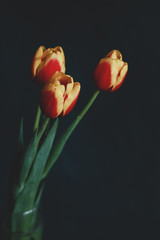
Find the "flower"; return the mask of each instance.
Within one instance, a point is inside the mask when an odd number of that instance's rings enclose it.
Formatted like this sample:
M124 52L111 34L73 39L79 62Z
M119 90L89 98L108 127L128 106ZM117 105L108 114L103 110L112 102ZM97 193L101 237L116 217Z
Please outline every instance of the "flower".
M67 115L73 108L76 103L77 100L80 92L80 83L76 82L73 82L73 78L72 77L61 72L57 71L50 79L48 83L44 86L41 92L40 99L40 106L43 113L47 116L51 118L55 118L60 115L63 116Z
M33 81L40 85L43 85L48 82L51 77L56 71L60 71L65 73L65 58L63 50L60 46L58 46L54 48L50 48L46 49L44 46L40 46L37 50L33 58L31 66L31 73Z
M112 50L112 51L108 53L105 57L101 59L94 71L93 76L94 81L98 89L105 91L113 92L114 91L118 89L122 84L124 80L128 70L128 65L127 63L122 61L122 57L121 53L117 50Z

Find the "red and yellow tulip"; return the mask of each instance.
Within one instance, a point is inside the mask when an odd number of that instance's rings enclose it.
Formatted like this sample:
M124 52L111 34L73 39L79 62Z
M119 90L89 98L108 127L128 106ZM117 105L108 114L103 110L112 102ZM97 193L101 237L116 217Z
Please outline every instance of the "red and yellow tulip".
M65 58L63 50L60 46L58 46L54 48L50 48L46 49L44 46L40 46L37 50L33 58L31 66L31 72L33 81L40 85L43 85L47 83L51 77L56 71L60 71L64 73L65 73Z
M98 89L105 91L113 92L114 91L118 89L122 84L124 80L128 70L128 65L127 63L122 61L122 57L121 53L117 50L112 50L112 51L108 53L105 57L101 59L94 71L93 76L94 81Z
M74 82L72 77L61 72L56 72L50 79L48 83L44 86L41 92L40 99L40 106L43 113L47 116L51 118L55 118L60 115L63 116L67 115L73 108L76 103L77 100L80 92L80 83L76 82Z

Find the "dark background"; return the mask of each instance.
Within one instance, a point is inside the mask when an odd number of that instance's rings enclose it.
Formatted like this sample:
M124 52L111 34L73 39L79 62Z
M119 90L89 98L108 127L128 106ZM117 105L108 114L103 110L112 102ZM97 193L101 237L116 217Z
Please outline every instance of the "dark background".
M107 1L94 1L90 4L80 2L63 2L46 1L42 3L33 1L33 3L8 1L1 2L0 15L0 108L1 112L0 123L0 154L1 158L0 171L0 205L1 211L7 207L7 197L9 173L20 120L24 116L25 137L27 142L30 136L38 101L40 89L31 82L30 75L30 63L37 48L41 45L48 47L62 46L64 50L66 59L66 73L72 75L74 80L80 82L82 86L80 96L74 111L60 121L60 131L66 127L74 119L84 106L95 89L92 80L92 73L98 61L114 48L121 51L123 58L129 65L129 70L123 86L117 91L111 94L101 93L88 113L71 136L62 153L47 179L42 204L42 213L45 224L45 239L130 239L160 239L160 164L159 160L160 132L160 119L159 115L160 97L159 91L160 83L159 73L160 69L160 48L159 25L160 19L159 14L160 4L148 1Z

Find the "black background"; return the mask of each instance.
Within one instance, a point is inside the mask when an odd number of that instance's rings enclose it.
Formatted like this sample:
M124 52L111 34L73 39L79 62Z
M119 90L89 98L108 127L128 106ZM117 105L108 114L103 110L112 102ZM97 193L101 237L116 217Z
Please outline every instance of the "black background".
M117 91L111 94L101 93L88 113L71 136L56 164L48 176L42 202L42 213L45 225L45 239L137 239L160 239L160 165L159 161L160 131L160 121L159 112L160 98L159 89L160 85L159 66L160 47L159 26L160 19L159 14L160 4L148 1L94 1L90 4L86 2L63 2L46 1L42 3L34 1L30 4L26 2L2 1L0 11L0 107L1 113L0 122L0 162L0 210L7 208L7 197L9 173L20 120L24 116L25 137L27 142L30 136L38 101L40 89L31 82L30 75L30 66L32 58L37 48L41 45L48 47L62 46L64 50L66 59L66 73L73 76L74 80L80 82L82 86L80 96L74 111L60 121L59 131L65 128L77 115L89 99L95 88L92 82L92 73L98 61L114 48L121 51L123 58L129 65L129 70L123 86Z

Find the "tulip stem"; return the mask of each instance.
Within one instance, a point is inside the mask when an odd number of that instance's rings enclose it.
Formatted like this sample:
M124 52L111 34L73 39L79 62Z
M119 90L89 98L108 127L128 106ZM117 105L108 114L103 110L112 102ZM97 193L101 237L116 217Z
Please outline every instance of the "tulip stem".
M75 128L79 122L84 116L87 112L97 97L100 92L101 91L97 89L92 96L87 104L79 115L77 120L76 123Z
M38 128L41 114L41 110L39 106L38 106L35 120L33 130L33 134L37 128Z

